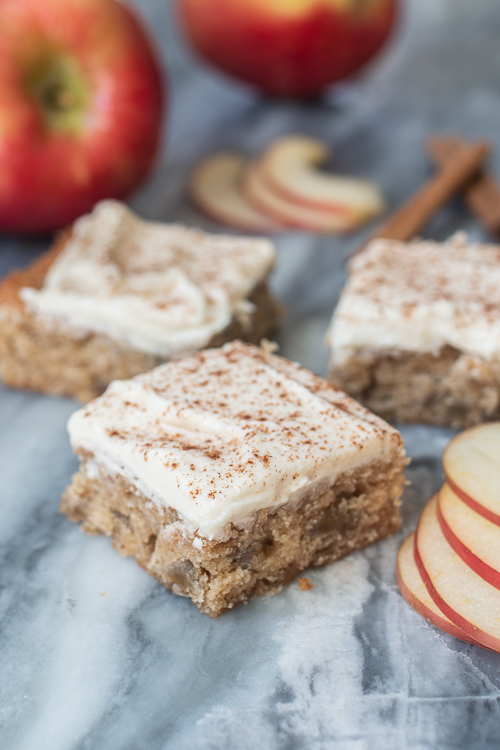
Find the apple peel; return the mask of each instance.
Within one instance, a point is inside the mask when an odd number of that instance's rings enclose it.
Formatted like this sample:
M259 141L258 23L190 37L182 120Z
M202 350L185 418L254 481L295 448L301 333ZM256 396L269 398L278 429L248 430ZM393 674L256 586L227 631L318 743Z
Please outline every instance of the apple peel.
M500 494L499 490L500 480L500 422L492 422L468 429L456 436L448 445L443 454L443 465L447 482L458 497L475 511L486 518L491 522L500 526Z
M421 515L416 532L414 549L415 561L429 594L442 612L471 638L480 644L500 653L500 591L485 581L463 561L448 543L439 523L437 494L429 500Z
M220 152L202 161L194 171L191 177L189 188L190 197L194 204L205 213L217 221L242 230L254 232L271 233L282 231L283 227L256 209L244 196L240 187L241 177L246 165L245 159L237 154L230 152Z
M403 542L398 552L395 575L398 586L403 597L406 601L416 612L433 625L452 636L471 644L481 646L478 642L471 638L451 621L437 606L429 594L420 574L414 558L414 540L415 534L411 533Z
M378 187L370 181L331 174L319 171L318 167L325 163L329 155L329 148L320 140L298 135L280 139L269 146L262 156L260 162L261 173L270 188L285 200L300 204L311 209L344 213L348 211L351 215L353 228L381 214L385 207L385 201Z
M500 590L500 527L474 511L456 495L448 484L445 484L439 492L438 507L438 516L442 530L448 542L458 555L479 575L490 584Z

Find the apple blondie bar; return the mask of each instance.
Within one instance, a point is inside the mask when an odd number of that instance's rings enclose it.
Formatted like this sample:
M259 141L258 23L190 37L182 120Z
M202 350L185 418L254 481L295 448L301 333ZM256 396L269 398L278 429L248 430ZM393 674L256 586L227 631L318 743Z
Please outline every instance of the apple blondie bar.
M84 402L100 394L113 379L128 378L178 356L240 338L256 343L275 332L280 315L280 307L269 291L266 279L276 260L273 246L267 239L212 235L184 227L140 220L123 203L105 200L96 206L92 214L80 218L69 231L62 235L51 250L26 269L12 273L0 283L0 373L5 385L74 397Z
M349 278L333 317L327 337L331 348L330 380L376 413L391 421L418 422L462 428L481 422L500 418L500 246L468 244L465 234L459 233L445 243L417 241L406 243L382 239L374 240L350 262Z
M70 439L82 462L63 498L61 510L90 533L109 535L118 551L133 558L174 593L189 597L201 611L213 617L255 596L277 592L307 567L320 567L395 532L400 526L399 508L406 462L401 434L333 386L302 367L254 346L236 341L217 349L208 349L168 363L128 381L114 381L103 395L75 412L69 420Z

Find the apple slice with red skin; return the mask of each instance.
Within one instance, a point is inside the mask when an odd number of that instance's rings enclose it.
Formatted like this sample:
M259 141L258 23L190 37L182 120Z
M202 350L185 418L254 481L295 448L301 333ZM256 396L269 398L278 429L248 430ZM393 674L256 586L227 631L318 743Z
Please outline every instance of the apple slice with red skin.
M401 593L405 600L416 612L433 625L445 632L469 644L482 646L478 642L471 638L451 621L446 616L436 605L430 596L420 574L414 558L414 540L415 534L411 533L404 541L399 550L396 565L396 580Z
M249 164L243 175L243 192L250 202L259 210L273 217L274 220L295 228L307 231L320 232L343 233L354 229L356 224L349 208L333 211L326 211L308 207L293 202L274 191L267 183L262 174L259 162Z
M449 619L469 636L480 644L500 653L500 591L484 580L464 562L448 543L441 529L438 516L438 502L436 494L429 501L422 512L417 528L414 547L415 561L427 589L434 602Z
M241 190L241 177L247 161L237 154L230 152L220 152L202 161L193 172L190 182L189 190L192 201L207 215L224 224L246 231L268 233L283 231L283 226L259 211L246 199Z
M490 584L500 589L500 527L474 511L456 495L446 482L439 493L438 506L438 514L441 527L448 542L458 555L479 575Z
M311 209L350 215L352 227L356 227L368 220L381 214L384 209L384 199L379 189L374 183L364 180L335 175L321 171L317 168L325 163L329 155L329 150L326 144L319 140L304 136L291 136L274 141L263 154L259 162L259 168L262 178L270 189L284 199Z
M493 422L473 427L457 435L448 445L443 454L443 465L448 483L457 496L475 511L500 527L500 422Z

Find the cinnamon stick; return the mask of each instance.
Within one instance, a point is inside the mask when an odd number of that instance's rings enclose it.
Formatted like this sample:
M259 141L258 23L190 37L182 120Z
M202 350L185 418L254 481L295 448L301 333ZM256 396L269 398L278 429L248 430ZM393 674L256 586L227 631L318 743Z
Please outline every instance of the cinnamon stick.
M381 237L403 241L408 241L423 227L436 211L446 203L454 194L462 189L478 172L490 149L490 145L486 140L461 145L455 150L454 160L444 160L437 173L415 192L393 215L377 228L370 239Z
M469 209L488 232L495 237L500 237L500 184L490 175L481 170L476 177L466 185L463 192L465 201ZM454 159L459 150L465 143L464 139L458 136L436 136L428 139L427 144L428 154L437 166L442 167L446 162Z
M454 159L447 160L441 165L437 174L425 183L396 212L375 231L374 237L383 237L404 242L411 239L427 222L436 211L442 206L456 193L462 189L479 170L490 149L488 141L479 141L475 143L465 143L456 149Z

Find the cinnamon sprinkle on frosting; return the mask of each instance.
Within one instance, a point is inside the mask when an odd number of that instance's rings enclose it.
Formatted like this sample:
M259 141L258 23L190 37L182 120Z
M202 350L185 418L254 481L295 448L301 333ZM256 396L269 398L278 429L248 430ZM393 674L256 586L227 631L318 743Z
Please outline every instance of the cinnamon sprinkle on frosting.
M51 265L41 289L26 287L21 290L21 297L31 311L44 319L47 325L65 325L84 332L93 331L103 333L137 350L168 358L195 351L207 345L212 337L226 328L234 318L246 322L255 308L247 298L255 287L264 280L274 265L275 251L268 239L215 235L177 225L145 221L136 216L122 203L108 200L97 204L92 213L78 219L62 252Z
M399 433L334 387L300 366L252 346L233 341L220 349L208 350L169 363L128 381L114 381L104 395L77 411L70 419L69 428L73 448L94 454L95 460L114 467L114 471L124 473L146 491L155 504L174 507L188 523L210 538L222 535L227 524L242 521L258 509L278 507L311 483L333 477L348 469L385 456L395 449L403 450Z
M458 233L445 243L418 241L406 243L383 239L373 240L362 253L354 257L350 266L350 276L333 317L327 336L336 362L341 362L357 351L389 350L436 351L447 345L470 354L487 358L500 357L500 246L475 244L468 244L465 233Z

